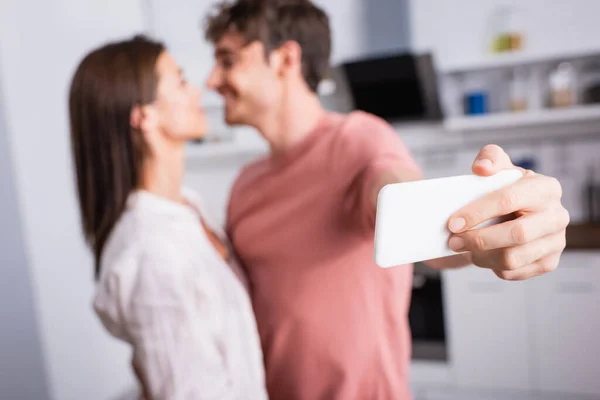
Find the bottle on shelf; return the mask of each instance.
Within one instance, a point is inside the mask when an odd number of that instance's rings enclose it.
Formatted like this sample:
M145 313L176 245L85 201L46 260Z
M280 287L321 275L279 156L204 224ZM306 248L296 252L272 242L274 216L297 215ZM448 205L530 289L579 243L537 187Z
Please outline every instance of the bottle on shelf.
M474 75L464 81L464 94L463 98L464 106L464 114L471 116L488 114L490 112L489 105L489 93L484 75Z
M575 72L571 63L563 62L550 74L550 107L555 108L563 108L573 106L575 103Z
M528 74L524 67L518 67L513 71L509 89L509 110L513 112L522 112L528 110L528 99L529 95L528 86Z
M493 31L491 50L494 53L499 53L511 51L517 51L522 50L524 46L525 36L521 13L516 7L506 6L496 7L491 16L491 24Z

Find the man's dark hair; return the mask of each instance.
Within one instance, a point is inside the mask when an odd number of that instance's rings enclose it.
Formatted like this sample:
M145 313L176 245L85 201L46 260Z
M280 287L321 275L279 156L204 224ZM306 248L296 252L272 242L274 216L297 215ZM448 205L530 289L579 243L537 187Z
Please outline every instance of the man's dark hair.
M229 1L224 1L217 6L215 12L207 17L205 28L206 39L214 43L218 42L226 33L234 32L241 35L245 40L246 44L256 41L262 42L266 52L265 56L282 45L287 41L294 41L298 43L302 52L302 74L311 91L316 92L320 81L325 78L328 72L331 49L331 36L328 15L309 0L238 0L233 2Z

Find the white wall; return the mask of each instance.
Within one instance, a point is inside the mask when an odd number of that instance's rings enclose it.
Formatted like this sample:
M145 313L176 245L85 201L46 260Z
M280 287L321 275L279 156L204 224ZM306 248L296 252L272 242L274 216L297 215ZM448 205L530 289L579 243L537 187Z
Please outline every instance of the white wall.
M366 22L362 16L363 12L362 4L364 0L315 0L315 3L322 7L329 15L332 32L332 62L335 63L357 57L363 53L366 43L366 38L364 34Z
M341 62L382 53L406 50L411 44L410 34L409 7L408 0L314 0L329 14L332 32L332 63L336 64Z
M129 370L129 353L126 347L109 338L98 322L90 307L93 287L91 258L83 243L80 232L69 146L66 100L69 81L77 63L86 51L105 40L131 34L142 29L141 2L114 0L10 0L2 2L0 13L0 58L5 101L4 111L9 138L28 257L36 307L39 311L39 324L46 368L52 398L58 400L111 399L133 383Z
M0 358L0 398L13 399L35 399L44 400L48 398L46 378L30 278L16 190L7 131L3 115L4 95L0 81L0 272L3 276L0 280Z
M363 10L362 17L365 23L364 30L365 39L364 44L364 50L366 54L371 55L394 52L400 52L409 50L412 42L411 36L411 32L409 0L370 0L361 2Z
M542 0L410 0L411 18L411 34L413 47L417 50L435 50L439 67L444 68L459 64L461 65L480 60L485 54L488 48L489 16L498 5L516 5L520 11L520 23L526 30L526 50L539 55L558 54L565 51L577 51L589 49L600 50L600 25L597 18L600 13L600 2L593 0L552 1Z

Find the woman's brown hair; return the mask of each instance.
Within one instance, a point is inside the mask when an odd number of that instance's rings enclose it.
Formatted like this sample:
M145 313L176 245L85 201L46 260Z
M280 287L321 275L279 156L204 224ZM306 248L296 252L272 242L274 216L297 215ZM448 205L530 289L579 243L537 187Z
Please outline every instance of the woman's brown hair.
M99 276L102 251L110 233L124 211L129 194L138 187L142 166L148 151L141 132L131 127L131 112L134 107L150 103L154 100L158 78L156 71L157 58L165 49L162 43L156 42L142 36L137 36L129 40L110 43L94 50L85 56L74 74L69 95L69 111L72 152L75 164L79 204L83 230L87 242L94 254L95 266L95 278Z

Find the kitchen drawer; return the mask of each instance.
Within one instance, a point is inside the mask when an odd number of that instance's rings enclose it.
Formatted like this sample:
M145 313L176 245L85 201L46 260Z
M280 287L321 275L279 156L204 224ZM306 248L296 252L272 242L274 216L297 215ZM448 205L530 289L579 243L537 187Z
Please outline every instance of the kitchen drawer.
M501 280L490 271L475 267L471 267L457 271L448 271L444 273L444 288L449 344L449 356L458 387L492 389L527 390L531 387L530 370L531 357L528 337L529 333L527 303L527 291L530 285L526 282L509 282Z
M600 369L600 254L591 253L570 253L563 255L560 267L552 273L536 279L531 304L533 325L532 330L532 342L537 377L535 387L544 391L585 394L600 396L600 380L598 376Z

